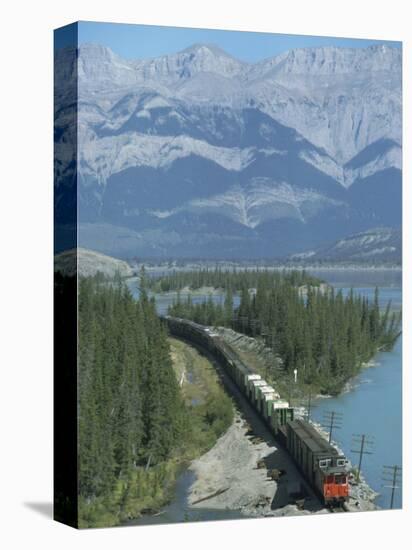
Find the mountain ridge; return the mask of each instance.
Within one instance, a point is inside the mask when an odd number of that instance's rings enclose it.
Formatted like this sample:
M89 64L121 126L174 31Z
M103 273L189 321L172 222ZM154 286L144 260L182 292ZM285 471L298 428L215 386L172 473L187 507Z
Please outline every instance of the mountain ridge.
M78 54L79 80L78 144L79 214L87 247L94 248L91 222L112 228L118 240L101 250L116 255L116 245L126 254L125 242L129 242L130 253L166 255L170 252L188 255L199 247L206 255L215 246L217 256L245 256L253 245L260 254L273 256L298 252L303 244L319 247L326 236L337 239L377 225L397 225L401 218L401 178L402 156L401 131L401 50L383 45L356 49L328 47L292 50L255 63L242 62L214 45L196 44L180 52L150 59L126 60L101 45L80 45ZM63 91L56 89L57 150L63 158L73 129L66 125ZM56 195L67 193L72 176L68 160L56 179ZM219 239L214 232L214 226L228 232L227 239ZM128 236L123 243L119 240L125 231ZM191 227L191 236L185 234L185 227Z
M400 264L402 256L402 235L401 230L397 228L377 227L366 231L350 235L318 250L308 251L292 255L291 260L323 261L370 262Z

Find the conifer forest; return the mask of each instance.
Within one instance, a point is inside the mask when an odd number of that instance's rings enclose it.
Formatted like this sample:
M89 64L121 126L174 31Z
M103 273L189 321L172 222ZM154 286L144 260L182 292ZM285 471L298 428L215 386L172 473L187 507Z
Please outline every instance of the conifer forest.
M268 346L278 355L282 363L284 373L291 374L296 368L303 374L305 383L319 388L322 393L335 394L341 391L346 381L359 372L361 365L370 360L377 351L391 349L400 333L401 312L391 312L390 302L382 315L379 306L379 291L376 287L373 303L352 291L344 298L342 291L321 284L321 281L301 271L279 272L266 271L222 272L217 270L206 273L179 273L167 278L164 284L166 288L180 289L187 285L194 288L208 284L225 289L224 304L214 303L211 294L208 300L194 304L190 295L183 301L178 293L176 302L169 308L169 315L189 319L205 325L230 327L249 336L263 338ZM233 308L234 292L240 294L240 306Z
M172 364L166 330L156 313L154 298L150 299L142 286L139 300L135 300L126 286L118 280L113 284L102 281L101 277L80 279L79 286L78 405L79 409L79 461L80 525L95 526L120 523L129 517L137 517L142 511L155 510L167 501L180 466L184 461L206 451L232 422L232 402L220 387L214 387L207 399L201 406L193 407L184 402Z
M380 312L378 289L372 302L351 292L346 296L304 272L256 270L223 271L216 269L177 273L152 279L141 273L139 298L135 299L119 277L112 282L100 276L80 278L78 285L79 336L78 355L78 377L79 445L82 450L79 457L79 518L81 526L95 526L120 523L147 511L156 510L167 501L181 465L210 448L233 420L233 406L230 398L219 385L200 406L185 402L173 367L167 331L156 310L154 292L177 290L177 298L169 308L168 315L192 320L203 325L229 327L238 332L264 341L278 358L284 380L297 368L303 375L303 382L325 394L338 394L348 380L379 350L391 349L400 333L401 313L392 313L390 303L384 312ZM196 304L190 292L184 299L179 292L183 289L192 291L205 287L219 289L226 297L218 304L212 296Z

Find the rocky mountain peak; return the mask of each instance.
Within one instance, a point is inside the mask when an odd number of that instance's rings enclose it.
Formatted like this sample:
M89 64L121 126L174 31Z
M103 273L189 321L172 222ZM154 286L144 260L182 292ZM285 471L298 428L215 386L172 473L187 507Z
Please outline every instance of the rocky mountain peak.
M160 79L169 81L171 83L182 80L188 79L201 73L213 73L230 78L234 77L241 72L245 64L231 56L217 46L209 44L195 44L175 54L166 55L143 61L136 62L136 70L146 79Z
M256 256L277 256L324 245L325 239L336 240L377 225L398 226L401 209L401 50L383 45L357 49L332 47L296 49L254 64L237 60L213 44L195 44L179 52L148 59L126 60L99 44L84 44L79 48L78 83L75 78L76 64L56 61L56 65L69 67L79 94L79 178L81 189L81 218L87 225L82 234L84 247L109 252L156 254L245 256L253 246ZM68 132L64 109L59 109L57 148L64 150ZM69 165L57 182L61 194L69 187L71 174ZM104 241L114 242L109 251Z
M355 74L364 74L387 72L399 74L401 70L402 60L402 54L401 49L382 45L375 45L364 48L341 48L332 46L311 48L293 49L274 57L266 59L256 65L257 72L254 68L253 73L266 73L271 70L273 75L314 76L333 76Z

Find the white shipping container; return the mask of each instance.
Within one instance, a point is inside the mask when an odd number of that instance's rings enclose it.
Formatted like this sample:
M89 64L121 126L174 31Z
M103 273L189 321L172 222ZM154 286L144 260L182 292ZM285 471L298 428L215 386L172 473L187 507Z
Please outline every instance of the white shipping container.
M266 393L272 393L274 397L272 398L276 399L280 399L280 395L275 391L273 387L269 386L267 388L263 388L265 394Z
M267 386L259 386L257 389L258 395L260 396L267 392L269 392L269 393L273 391L270 387L271 386L265 385Z
M278 400L273 402L273 409L276 409L289 408L289 404L287 401L283 400Z
M273 400L277 399L276 398L275 395L277 394L273 393L264 393L264 395L263 396L266 401Z
M247 379L248 381L255 380L260 380L261 378L261 376L257 374L249 374L251 375L247 375Z
M261 379L262 380L252 380L251 383L254 387L266 386L268 385L266 381Z

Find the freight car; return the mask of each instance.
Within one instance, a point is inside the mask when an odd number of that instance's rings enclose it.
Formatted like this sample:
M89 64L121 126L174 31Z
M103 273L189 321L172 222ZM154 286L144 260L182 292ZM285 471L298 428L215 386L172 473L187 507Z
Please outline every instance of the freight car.
M287 423L282 432L286 432L286 448L306 479L326 505L331 506L341 505L349 499L349 490L347 466L349 461L336 450L316 429L312 424L300 419L298 419Z
M280 428L289 420L293 420L294 409L290 407L288 402L280 399L279 394L259 375L250 370L239 358L233 350L219 335L209 328L187 320L167 316L163 317L167 324L171 334L185 339L198 345L209 352L217 360L257 412L275 436Z
M281 399L277 391L258 375L249 369L239 358L232 348L213 330L188 320L167 316L162 317L167 324L171 334L185 339L196 344L210 352L219 362L280 443L285 447L299 468L307 482L316 492L324 503L329 506L339 505L349 499L348 475L347 468L348 460L326 441L313 425L306 421L300 419L294 420L294 410L287 401Z

